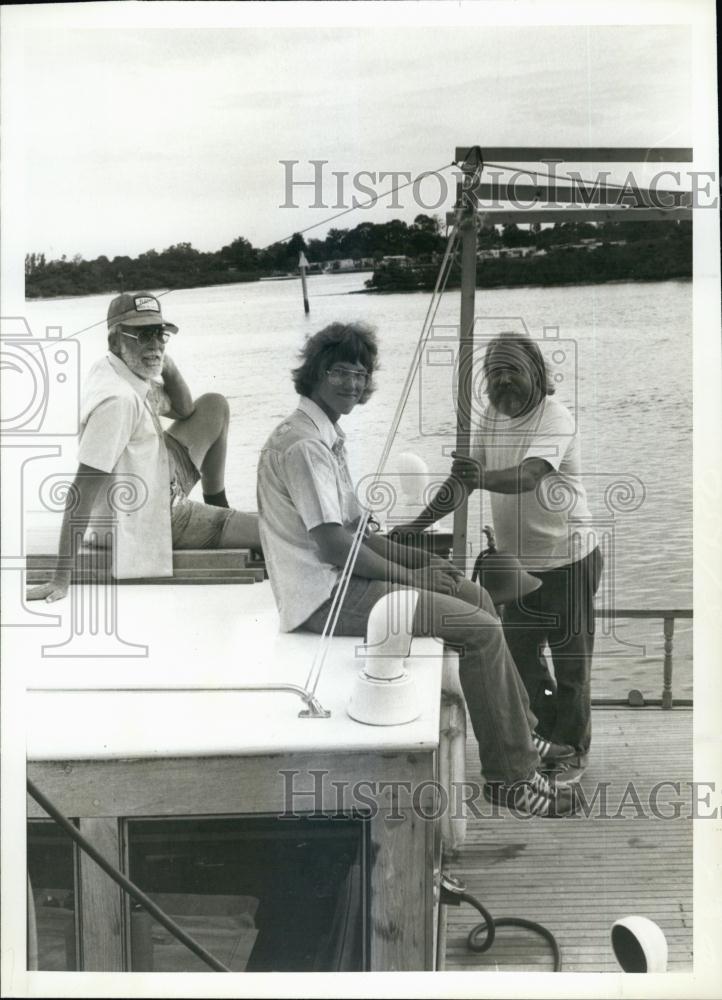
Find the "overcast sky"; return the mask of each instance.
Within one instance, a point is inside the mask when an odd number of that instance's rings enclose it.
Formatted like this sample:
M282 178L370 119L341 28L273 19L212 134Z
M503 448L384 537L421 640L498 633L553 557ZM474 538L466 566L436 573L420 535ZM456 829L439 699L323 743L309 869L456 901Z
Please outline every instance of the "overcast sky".
M304 187L294 193L297 209L285 208L283 160L299 160L298 179L311 179L310 159L328 160L325 203L335 205L335 183L330 171L410 171L413 175L450 163L457 144L691 145L691 35L685 27L613 26L489 27L483 24L461 27L123 28L30 30L25 35L25 76L18 100L24 113L27 249L53 256L131 254L187 240L201 250L215 250L241 234L259 247L333 215L333 209L310 209L314 192ZM343 227L401 216L409 221L423 209L408 191L399 195L403 209L388 208L388 198L371 211L359 210L335 223ZM420 189L426 204L433 205L439 187ZM342 196L348 200L354 193L349 176ZM371 184L380 193L393 182ZM308 235L324 236L328 224Z

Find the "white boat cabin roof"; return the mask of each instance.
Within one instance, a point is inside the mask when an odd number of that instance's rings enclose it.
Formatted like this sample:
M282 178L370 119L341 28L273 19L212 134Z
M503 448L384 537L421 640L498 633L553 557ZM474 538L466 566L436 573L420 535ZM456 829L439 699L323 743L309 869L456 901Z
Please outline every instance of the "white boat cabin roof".
M299 718L304 702L294 693L250 693L230 690L235 686L268 683L305 684L320 638L314 634L280 634L269 582L252 585L114 586L116 632L128 645L123 648L116 636L107 640L108 655L97 655L104 644L89 634L81 640L72 634L73 608L92 598L89 585L75 585L67 599L51 607L62 618L58 628L37 628L37 642L24 642L27 690L27 751L29 760L147 758L175 756L256 755L290 750L330 752L358 749L432 749L438 745L442 647L435 639L414 639L408 665L416 681L422 713L414 722L392 726L365 725L352 719L345 710L354 680L364 662L361 638L333 638L315 696L331 714L329 718ZM180 691L184 687L201 687L201 691Z

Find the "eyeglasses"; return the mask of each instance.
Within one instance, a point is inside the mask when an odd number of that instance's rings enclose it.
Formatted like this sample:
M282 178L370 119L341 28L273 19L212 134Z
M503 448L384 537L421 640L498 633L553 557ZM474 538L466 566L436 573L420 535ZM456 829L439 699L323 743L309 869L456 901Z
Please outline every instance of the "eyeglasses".
M150 344L153 339L158 340L165 345L170 340L171 334L161 326L148 326L140 329L136 334L123 327L119 328L122 335L135 340L142 346Z
M349 381L361 386L365 386L371 376L365 371L359 371L343 368L334 368L326 371L329 382L333 385L341 385Z

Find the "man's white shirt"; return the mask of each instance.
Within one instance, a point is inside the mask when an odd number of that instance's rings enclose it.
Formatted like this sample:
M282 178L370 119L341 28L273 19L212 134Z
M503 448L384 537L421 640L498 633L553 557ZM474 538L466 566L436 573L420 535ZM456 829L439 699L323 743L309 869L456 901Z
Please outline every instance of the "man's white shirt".
M517 555L525 569L541 571L575 562L589 554L597 544L582 478L580 444L575 422L569 410L553 397L546 396L532 412L519 417L508 417L489 405L482 415L471 443L471 457L480 461L484 469L494 471L517 467L526 459L542 458L555 470L543 478L534 490L518 494L489 493L498 549Z

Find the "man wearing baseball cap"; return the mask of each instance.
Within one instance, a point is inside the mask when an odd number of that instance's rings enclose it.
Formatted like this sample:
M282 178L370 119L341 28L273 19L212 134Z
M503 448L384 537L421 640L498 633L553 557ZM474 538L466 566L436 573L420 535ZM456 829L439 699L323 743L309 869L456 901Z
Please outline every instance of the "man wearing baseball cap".
M207 393L194 400L186 382L165 348L179 327L163 319L159 298L148 292L123 293L112 300L108 312L108 354L93 365L83 388L78 470L64 518L54 579L29 591L28 598L54 601L66 595L79 542L88 533L90 543L103 545L113 529L113 575L120 579L173 576L172 549L219 548L260 548L257 515L230 509L225 494L224 477L229 415L227 400L218 393ZM204 503L190 501L187 496L200 478ZM164 431L160 416L174 421Z

